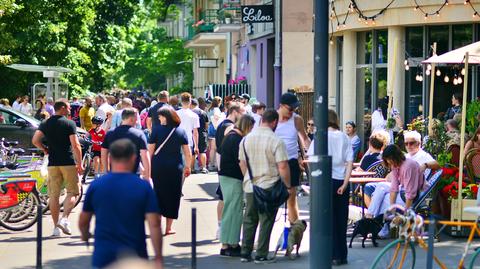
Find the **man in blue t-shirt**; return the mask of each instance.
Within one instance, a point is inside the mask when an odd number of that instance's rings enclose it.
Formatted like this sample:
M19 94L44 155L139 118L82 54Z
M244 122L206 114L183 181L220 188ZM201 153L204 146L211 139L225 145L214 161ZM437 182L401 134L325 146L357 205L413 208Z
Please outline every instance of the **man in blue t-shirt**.
M136 155L141 157L135 161L136 162L132 172L141 174L144 179L150 179L150 169L151 165L150 156L147 151L147 141L144 132L135 128L136 122L137 124L138 114L134 108L125 108L122 112L122 121L121 125L110 131L106 134L103 144L102 142L101 157L102 166L108 171L110 166L108 164L108 156L109 152L108 150L111 144L117 140L125 138L129 139L135 145L137 150ZM139 170L140 160L142 164L142 169Z
M123 257L132 256L148 259L146 244L145 218L149 224L150 236L155 253L156 268L162 268L162 235L158 207L156 197L150 184L131 172L136 162L136 147L129 139L120 139L111 144L109 149L110 153L111 171L110 173L92 182L86 194L83 209L79 221L79 226L82 241L87 241L91 235L89 229L91 218L95 215L94 249L92 263L94 268L103 268Z

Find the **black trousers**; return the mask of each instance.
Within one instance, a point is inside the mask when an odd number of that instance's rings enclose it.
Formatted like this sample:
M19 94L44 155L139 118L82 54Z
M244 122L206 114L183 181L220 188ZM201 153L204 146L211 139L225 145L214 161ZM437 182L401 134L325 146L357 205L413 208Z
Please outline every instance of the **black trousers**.
M337 192L338 188L343 184L343 180L332 179L333 183L332 184L332 200L333 213L332 217L333 235L332 246L333 252L332 259L337 260L347 259L348 250L347 252L347 237L346 237L348 217L349 193L349 187L344 191L342 195L338 195Z

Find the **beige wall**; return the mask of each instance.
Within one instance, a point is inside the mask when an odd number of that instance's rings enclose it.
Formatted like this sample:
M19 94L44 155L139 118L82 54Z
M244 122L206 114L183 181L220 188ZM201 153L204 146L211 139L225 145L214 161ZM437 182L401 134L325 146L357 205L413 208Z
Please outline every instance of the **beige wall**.
M370 21L368 25L363 22L359 22L357 13L350 14L346 22L346 26L336 30L337 19L333 19L334 27L334 32L341 35L343 31L351 30L360 31L373 28L379 28L389 26L398 26L402 25L406 26L420 24L420 25L431 24L471 23L474 12L469 5L464 5L462 1L449 1L449 5L444 7L440 12L439 18L436 15L430 16L425 20L424 14L419 11L414 11L414 1L394 1L392 5L387 9L385 13L377 18L374 26ZM377 13L388 4L391 0L357 0L356 2L361 11L368 17ZM350 1L340 0L334 0L334 6L340 22L343 23ZM444 2L440 0L424 0L417 1L426 12L435 12ZM480 21L478 18L476 20Z
M282 32L312 32L313 22L312 18L313 14L313 0L303 0L299 1L282 1Z
M309 32L283 32L282 52L282 64L283 92L290 88L306 85L313 88L313 33Z

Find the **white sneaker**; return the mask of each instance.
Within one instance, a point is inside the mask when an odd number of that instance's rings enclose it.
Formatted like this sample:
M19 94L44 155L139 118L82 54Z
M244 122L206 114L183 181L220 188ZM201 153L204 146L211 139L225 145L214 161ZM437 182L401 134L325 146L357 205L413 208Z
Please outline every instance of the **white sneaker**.
M221 225L219 225L216 232L216 239L220 240L221 230Z
M60 235L60 229L57 227L56 226L53 230L53 232L51 236L54 237L59 237Z
M68 235L71 235L70 223L69 222L66 218L62 218L57 225L57 227L61 229L63 232L64 233Z
M389 229L389 227L387 223L385 223L383 227L379 233L378 234L379 237L384 239L388 239L390 234Z

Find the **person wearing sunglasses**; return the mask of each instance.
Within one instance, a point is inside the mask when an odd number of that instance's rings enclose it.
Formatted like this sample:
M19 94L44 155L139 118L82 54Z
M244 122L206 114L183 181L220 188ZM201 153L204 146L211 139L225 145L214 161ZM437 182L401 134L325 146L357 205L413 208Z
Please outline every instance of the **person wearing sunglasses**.
M288 216L290 223L294 223L299 218L297 201L295 188L300 185L300 177L302 174L299 161L299 149L304 150L310 146L310 140L305 130L303 118L294 111L299 107L300 103L296 95L290 92L287 92L280 97L280 106L278 109L279 118L277 127L274 133L286 144L289 162L288 160L291 178L291 184L293 188L293 194L289 196L287 203L288 212Z
M437 161L434 160L432 156L421 148L421 134L416 131L412 131L404 133L404 142L407 152L405 157L413 160L417 162L420 166L421 172L425 172L426 169L435 170L441 168Z

